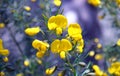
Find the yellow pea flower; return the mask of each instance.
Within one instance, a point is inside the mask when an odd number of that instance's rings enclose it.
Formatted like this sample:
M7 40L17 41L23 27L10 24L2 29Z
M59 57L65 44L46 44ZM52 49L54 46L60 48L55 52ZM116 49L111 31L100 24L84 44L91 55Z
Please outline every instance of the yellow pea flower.
M40 32L40 28L38 27L31 27L33 28L29 28L25 29L25 33L30 36L33 36L39 33Z
M120 40L119 38L116 44L118 45L116 46L120 46Z
M8 62L8 57L4 57L3 60L4 62Z
M109 76L107 74L100 69L98 65L93 65L92 67L95 71L96 76Z
M100 5L101 3L101 1L99 0L88 0L88 3L96 7Z
M24 62L24 66L28 67L30 64L30 62L27 58Z
M31 9L31 7L29 6L24 6L24 8L26 11L30 11Z
M55 16L51 16L48 21L48 29L51 30L56 30L56 33L60 32L58 33L61 34L61 30L62 29L65 29L67 25L67 18L65 16L61 15L57 15ZM61 28L61 29L60 29L60 28Z
M109 68L108 67L108 72L111 74L113 74L117 76L120 76L120 62L114 62L114 64L113 62Z
M60 57L61 59L65 59L66 55L65 51L61 51L60 53Z
M53 67L46 69L45 73L47 74L45 75L49 75L53 74L54 70L55 72L56 66L53 66Z
M65 39L60 40L58 39L54 40L51 44L51 49L52 53L58 53L62 51L68 51L72 49L72 45L69 40Z
M7 49L2 49L4 50L0 50L0 54L4 56L8 56L9 54L9 50Z
M49 44L46 43L37 39L36 39L32 42L32 46L36 49L40 51L46 51L47 49L48 46L49 48Z
M62 0L54 0L54 4L57 6L60 6L62 2L60 1Z
M0 23L0 28L4 28L5 26L5 24L4 23Z
M69 36L73 38L73 39L77 41L81 39L82 39L82 34L81 36L82 30L79 24L75 23L77 24L70 24L68 28L68 32Z

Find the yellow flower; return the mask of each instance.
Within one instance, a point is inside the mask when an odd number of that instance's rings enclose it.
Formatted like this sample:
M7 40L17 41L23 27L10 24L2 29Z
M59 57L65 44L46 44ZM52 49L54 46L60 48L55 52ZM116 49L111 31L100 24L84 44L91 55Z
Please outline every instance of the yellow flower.
M0 50L4 49L3 46L3 42L1 38L0 40Z
M119 7L120 5L120 0L116 0L116 3Z
M61 4L61 0L54 0L54 4L57 6L60 6Z
M107 74L100 69L98 65L93 65L92 69L93 68L94 69L96 76L109 76Z
M102 44L100 43L98 43L97 46L98 49L102 48Z
M40 32L40 28L38 27L31 27L33 28L29 28L25 29L25 33L30 36L33 36L39 33Z
M32 46L36 49L40 51L46 51L47 49L48 46L49 48L49 44L46 43L37 39L36 39L32 42Z
M101 54L96 54L95 57L96 60L102 60L103 59L103 55Z
M17 76L24 76L23 73L19 73L17 74L15 75Z
M51 16L48 21L48 29L51 30L56 30L57 35L58 34L61 34L62 32L61 28L62 29L65 29L67 25L67 18L65 16L61 15L56 15L58 16Z
M31 9L31 7L29 6L24 6L24 8L26 11L30 11Z
M0 28L4 28L5 26L5 24L4 23L0 23Z
M30 64L30 62L27 58L24 62L24 66L28 67Z
M37 59L38 58L42 58L44 56L45 52L46 51L38 51L36 54Z
M70 24L68 28L68 32L69 36L73 38L73 39L77 41L81 39L82 39L82 34L81 36L82 30L79 24Z
M120 40L119 38L116 44L118 45L116 46L120 46Z
M54 70L55 72L56 66L53 66L53 67L46 69L45 73L47 74L45 75L49 75L53 74Z
M3 60L4 62L8 62L8 57L4 57Z
M2 49L4 50L0 50L0 54L4 56L8 56L9 54L9 50L7 49Z
M60 53L62 51L66 51L64 52L71 50L72 49L72 45L69 40L65 39L63 39L61 40L58 39L54 40L51 44L51 49L52 53Z
M117 76L120 76L120 62L114 62L114 64L113 62L109 68L108 67L108 72L111 74L113 74Z
M2 70L0 73L0 76L5 76L5 74Z
M61 59L65 59L66 56L65 53L66 55L65 51L61 51L60 53L60 57Z
M84 44L84 40L82 39L78 41L78 44L77 48L79 53L82 53L83 52Z
M96 7L100 5L101 3L101 1L99 0L88 0L88 3Z

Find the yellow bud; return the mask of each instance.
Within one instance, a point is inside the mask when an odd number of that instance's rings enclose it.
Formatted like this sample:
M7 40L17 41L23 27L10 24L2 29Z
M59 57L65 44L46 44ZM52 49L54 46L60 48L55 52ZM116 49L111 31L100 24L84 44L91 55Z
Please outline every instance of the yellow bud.
M120 46L120 40L119 38L116 44L118 45L116 46Z
M96 54L95 57L96 60L100 60L103 59L103 55L101 54Z
M97 45L98 50L99 49L103 47L102 46L99 42Z
M61 4L61 0L54 0L54 4L57 6L60 6Z
M24 8L26 11L30 11L31 10L30 6L24 6Z
M8 62L8 57L4 57L3 60L4 62Z
M98 40L100 39L96 38L95 37L94 42L98 43L100 41Z
M63 71L62 71L58 73L58 76L64 76L63 73Z
M4 23L0 23L0 28L4 28L5 26L5 24Z
M94 51L90 51L89 54L89 56L92 56L90 57L94 56L95 52Z
M47 74L45 75L49 75L53 74L54 70L55 72L56 66L53 66L53 67L46 69L45 73Z
M64 51L61 51L60 53L60 57L61 59L65 59L66 56Z
M24 62L24 66L26 66L26 67L30 65L30 63L28 59L27 58Z
M40 59L36 59L36 60L38 64L42 64L42 61Z

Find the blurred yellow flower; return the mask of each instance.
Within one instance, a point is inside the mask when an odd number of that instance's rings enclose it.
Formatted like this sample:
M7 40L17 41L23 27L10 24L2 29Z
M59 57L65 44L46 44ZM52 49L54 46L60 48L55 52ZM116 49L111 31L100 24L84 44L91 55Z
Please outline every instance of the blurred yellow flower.
M55 72L56 66L53 66L53 67L46 69L45 73L47 74L45 75L49 75L53 74L54 70Z
M25 29L25 33L30 36L33 36L39 33L40 32L40 28L38 27L31 27L33 28L29 28Z
M96 60L102 60L103 59L103 55L101 54L96 54L95 57Z
M82 39L82 34L81 36L82 30L79 24L75 23L77 24L70 24L68 28L68 32L69 36L73 38L73 39L77 41L81 39Z
M89 53L89 57L90 55L91 57L95 55L95 52L94 51L90 51Z
M30 62L27 58L24 62L24 66L28 67L30 64Z
M61 59L65 59L66 55L65 51L61 51L60 53L60 57Z
M116 44L118 45L116 46L120 46L120 40L119 38Z
M67 20L65 16L61 15L57 15L55 16L51 16L48 21L48 29L51 30L56 30L56 34L62 34L62 29L65 29L67 25Z
M3 60L4 62L8 62L8 57L4 57Z
M5 76L5 74L2 70L0 73L0 76Z
M4 49L2 39L0 39L0 55L7 56L9 55L9 50L8 49Z
M36 0L31 0L31 2L36 2Z
M102 48L102 44L100 43L98 43L97 46L98 49Z
M32 42L32 46L36 49L40 51L46 51L47 49L48 46L49 48L49 44L46 43L37 39L36 39Z
M1 38L0 40L0 50L4 49L3 46L3 42Z
M29 6L24 6L24 8L26 11L30 11L31 9L31 7Z
M1 50L0 48L0 54L4 56L8 56L9 55L9 51L10 50L6 49Z
M0 23L0 28L4 28L5 26L5 24L4 23Z
M94 40L95 43L98 43L99 41L98 37L97 39L96 37Z
M88 0L88 3L96 7L100 5L101 3L101 1L99 0Z
M116 0L116 3L119 7L120 5L120 0Z
M109 76L107 74L100 69L98 65L93 65L92 68L94 69L96 76Z
M24 76L23 73L19 73L17 74L15 75L17 76Z
M114 62L114 64L113 62L109 68L108 67L108 71L110 74L114 74L116 76L120 76L120 62Z
M65 51L66 52L72 49L72 45L69 40L65 39L60 40L58 39L54 40L51 44L51 49L52 53L60 53L61 51Z
M61 4L61 0L54 0L54 2L53 2L56 6L60 6Z

